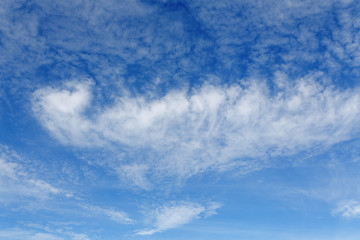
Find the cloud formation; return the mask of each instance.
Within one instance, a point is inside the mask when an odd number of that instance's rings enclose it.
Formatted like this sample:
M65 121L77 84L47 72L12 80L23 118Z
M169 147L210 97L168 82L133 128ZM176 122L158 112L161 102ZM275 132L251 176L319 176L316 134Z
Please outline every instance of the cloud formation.
M26 229L16 228L11 229L1 230L0 231L0 235L1 239L10 240L21 240L25 239L32 240L83 240L91 240L84 234L80 234L68 231L61 230L61 229L49 231L38 231Z
M37 0L16 2L9 0L2 0L0 7L0 27L2 39L0 66L4 78L3 87L12 86L20 90L26 83L28 89L33 89L35 82L39 84L42 80L84 76L92 76L104 86L111 88L122 89L116 83L123 82L130 84L137 83L139 89L145 90L160 78L162 82L162 87L184 84L184 79L195 79L200 82L207 74L229 77L230 81L243 76L262 76L282 70L300 77L304 72L321 70L341 80L341 73L350 79L358 77L359 21L359 3L355 1L345 1L331 0L318 2L281 0L275 2L266 0L246 1L152 1L125 1L121 3L111 0L106 1L68 2L56 1L52 4ZM20 77L21 81L11 77L15 71ZM33 11L26 11L29 6Z
M283 156L288 156L320 147L325 147L354 138L359 131L358 123L360 119L360 89L334 89L332 85L319 82L322 77L322 73L316 73L293 82L287 81L286 77L279 74L276 80L275 90L271 91L265 83L255 82L242 86L236 84L228 86L205 85L188 93L183 90L169 92L164 97L149 99L141 97L118 96L114 104L95 109L91 107L91 82L69 82L60 88L50 87L38 89L33 96L33 112L45 128L62 143L82 147L114 145L125 146L122 150L137 149L145 152L147 159L131 159L133 165L125 164L122 169L129 169L127 179L133 176L134 184L145 188L149 186L145 177L150 165L158 171L168 174L186 177L210 169L226 169L230 167L241 167L245 172L258 169L261 159ZM117 171L121 174L121 164Z
M36 161L26 164L12 152L0 147L0 205L19 201L38 204L42 200L55 200L46 202L49 219L64 220L79 216L79 221L93 214L98 219L92 218L104 232L112 232L112 224L102 223L107 218L121 224L121 229L132 229L134 220L117 208L96 206L120 206L133 217L134 204L154 201L153 195L169 198L167 184L175 184L201 173L203 177L190 179L204 183L215 173L227 171L244 175L262 168L283 166L304 157L330 152L334 145L341 145L339 161L343 162L349 149L359 149L355 144L347 144L359 136L360 109L358 80L360 75L360 1L346 0L311 1L307 0L222 0L145 1L141 0L90 0L84 1L0 0L0 125L4 131L0 138L1 143L15 146L26 154L39 156ZM211 214L211 207L191 202L175 202L163 206L152 212L153 224L137 234L148 235L174 228ZM357 164L349 165L355 177L349 177L349 171L344 171L345 178L334 177L328 181L318 175L316 170L310 172L331 186L324 190L312 189L305 191L308 196L335 202L341 199L358 199L357 178ZM27 239L88 239L86 234L60 235L54 232L18 231L9 230L14 238ZM192 186L186 186L174 194L180 199L186 199L195 195L216 195L221 187L212 186L195 194ZM339 206L337 215L357 216L357 202L346 202ZM29 114L33 113L41 125L62 147L34 132L39 130ZM10 223L17 227L24 217L4 207L1 213L18 222ZM47 221L42 214L32 213L31 221ZM50 178L63 186L76 192L76 196L60 189ZM50 170L43 175L39 175L44 168ZM304 181L303 175L298 181Z
M83 206L84 209L94 214L104 215L110 218L110 219L119 223L126 224L130 224L134 222L134 220L130 218L129 218L128 214L122 211L112 209L97 207L99 206L92 206L86 205L88 206Z
M218 203L212 203L205 207L199 204L191 202L180 202L176 203L174 202L169 204L159 207L149 214L149 221L151 221L151 228L149 229L141 230L136 232L136 235L151 235L158 232L162 232L171 229L180 227L185 224L189 223L194 220L200 218L204 218L217 213L214 211L222 205Z
M10 203L18 201L20 196L20 198L46 199L52 196L57 195L68 195L64 191L53 186L47 182L29 173L23 165L18 161L20 157L15 153L10 150L6 147L0 145L0 202L5 203Z
M333 210L333 212L336 216L337 215L348 218L360 218L360 201L350 200L348 201L344 201L339 203L336 209Z

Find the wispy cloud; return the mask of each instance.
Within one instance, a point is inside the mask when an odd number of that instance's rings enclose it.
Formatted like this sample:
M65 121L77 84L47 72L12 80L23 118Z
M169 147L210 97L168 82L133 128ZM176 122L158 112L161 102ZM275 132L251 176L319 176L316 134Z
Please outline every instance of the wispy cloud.
M207 169L223 169L240 165L245 171L257 170L263 157L287 156L309 150L315 147L325 147L354 138L359 131L358 123L360 119L360 89L336 90L330 84L318 83L324 76L320 73L315 73L291 83L280 73L276 80L275 91L271 92L267 85L258 82L242 86L238 85L224 86L204 85L198 89L193 89L191 94L181 91L170 92L161 98L149 99L142 97L119 96L113 105L95 109L90 108L91 92L89 82L70 82L60 88L49 87L40 89L34 93L33 108L35 115L46 129L62 143L83 147L111 145L116 144L142 150L151 149L144 160L135 160L129 169L133 170L133 182L146 188L147 184L144 172L150 164L154 168L167 174L182 176L189 176ZM92 117L86 112L97 111ZM154 152L157 157L151 157Z
M18 161L20 157L15 153L4 146L0 146L0 191L1 195L0 198L0 202L10 203L14 201L18 201L18 197L28 197L38 199L46 199L53 195L59 195L59 194L67 196L68 194L64 191L53 186L47 182L28 172L25 167L21 165Z
M333 214L348 218L360 218L360 202L355 200L351 200L347 201L343 201L339 203L338 204L337 209L336 207L333 211Z
M2 239L11 240L20 240L24 239L35 240L64 240L64 238L48 233L45 233L22 230L23 229L12 229L10 230L1 230L0 232L0 236Z
M148 166L144 164L124 164L122 165L121 165L117 168L115 170L122 182L126 185L130 185L132 187L138 187L142 189L148 190L152 188L152 185L146 176L148 169L149 171L149 166Z
M360 136L360 92L358 81L360 74L360 1L348 0L326 0L322 1L302 0L225 0L159 1L125 0L50 1L34 0L20 1L0 0L0 128L5 130L0 139L5 144L13 144L19 149L42 158L27 164L15 153L0 146L0 204L6 206L10 203L28 203L37 206L46 202L47 220L34 213L28 217L45 221L53 219L66 222L69 218L86 222L89 216L105 229L101 222L106 219L122 224L120 228L134 228L132 200L146 204L156 195L166 198L164 191L172 191L180 183L197 174L203 174L201 178L191 179L203 183L212 174L227 171L244 175L264 168L280 166L327 151L339 143L346 144ZM319 199L332 205L342 199L359 199L357 164L350 165L341 158L338 159L353 170L340 173L340 165L334 167L336 176L323 177L316 171L302 175L299 185L304 186L304 176L317 176L308 189L289 187L291 192L301 192L309 197ZM184 225L194 220L215 214L219 204L204 204L174 201L149 212L151 223L136 234L148 235ZM11 229L0 231L0 238L22 239L88 239L87 234ZM340 202L333 215L358 218L358 201ZM46 136L33 133L40 130L31 117L32 113L49 135L58 141L58 145L43 140ZM7 206L1 212L18 223L23 218ZM218 186L210 186L205 195L217 194ZM106 197L96 191L106 185ZM195 194L184 187L180 195ZM114 199L120 190L123 194L121 199ZM75 194L64 191L68 187L74 190ZM349 149L360 149L348 144ZM350 151L337 149L342 154ZM44 169L52 169L42 175Z
M160 207L149 213L149 221L151 221L151 228L142 230L136 232L136 235L151 235L158 232L162 232L171 229L180 227L185 224L189 223L196 219L204 218L217 213L214 211L222 205L218 203L212 203L205 207L197 203L189 202L174 202Z
M45 231L47 230L38 231L31 229L12 228L14 229L0 230L0 238L6 240L21 240L25 239L34 240L90 240L87 235L83 234L81 234L69 231L64 231L60 229L56 230Z
M109 217L110 219L119 223L125 224L129 224L134 223L134 220L129 217L128 214L122 211L116 210L114 209L104 208L97 206L86 205L82 207L93 214L102 215Z
M359 7L357 1L320 1L315 3L307 1L268 1L264 0L248 1L207 1L159 2L125 1L121 3L114 1L94 1L66 3L56 0L56 4L39 1L34 1L34 11L25 11L29 4L4 0L0 8L2 14L0 18L3 45L1 62L3 76L10 77L15 71L23 77L20 84L14 77L3 85L24 85L24 76L34 76L27 83L37 82L41 77L62 78L66 76L93 76L104 85L117 86L116 91L122 88L116 85L120 82L143 82L139 88L145 89L160 77L166 86L170 82L182 85L186 79L215 73L237 79L245 74L252 76L259 74L263 71L272 73L279 69L299 75L315 68L338 76L341 70L353 76L357 75L359 41L358 40L358 11L350 11ZM130 71L135 66L138 70ZM28 88L34 88L31 83Z

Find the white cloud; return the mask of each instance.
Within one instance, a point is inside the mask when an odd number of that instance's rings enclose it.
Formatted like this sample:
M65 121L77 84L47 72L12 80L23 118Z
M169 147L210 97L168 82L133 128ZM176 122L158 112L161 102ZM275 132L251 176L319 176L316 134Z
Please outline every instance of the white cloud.
M92 142L93 137L88 136L91 132L91 122L82 115L86 107L90 105L91 95L90 90L91 82L84 82L80 83L75 81L76 82L68 82L63 89L44 88L39 90L34 93L34 98L39 101L39 105L34 105L34 111L40 114L39 116L42 123L55 137L66 143L72 141L72 142L76 141L80 145ZM84 137L89 137L91 138L85 141ZM71 131L71 136L66 132ZM71 137L71 139L67 138Z
M136 232L137 235L151 235L158 232L162 232L171 229L180 227L185 224L189 223L194 220L203 217L207 217L217 213L214 211L222 205L218 203L211 203L207 208L199 204L191 202L180 202L178 203L171 203L167 205L158 208L150 213L149 219L152 223L150 229L141 230Z
M222 87L218 86L205 85L189 94L184 91L170 92L161 98L148 100L144 97L136 97L119 96L115 104L98 109L95 117L90 117L83 112L91 109L90 104L91 95L89 82L71 82L60 88L46 88L37 90L34 94L33 106L34 112L45 128L62 143L78 146L99 146L116 144L140 151L150 148L149 154L142 159L133 161L128 167L134 183L145 188L149 185L144 174L148 165L166 174L188 176L209 169L225 169L238 166L245 172L253 171L265 165L259 159L266 157L287 156L318 147L326 147L339 142L351 139L359 133L358 123L360 119L360 89L337 90L331 85L324 85L317 81L323 77L320 73L316 73L290 83L283 75L279 74L277 89L273 94L265 84L255 82L244 87L236 85Z
M333 212L335 215L339 215L343 217L350 218L360 218L360 201L350 200L348 201L343 201L338 204L337 208L333 210Z

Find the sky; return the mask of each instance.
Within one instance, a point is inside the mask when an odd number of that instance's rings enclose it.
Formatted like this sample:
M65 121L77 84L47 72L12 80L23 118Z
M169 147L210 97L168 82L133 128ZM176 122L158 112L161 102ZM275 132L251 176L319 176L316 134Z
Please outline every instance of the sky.
M86 0L1 0L0 5L0 240L181 240L260 240L267 239L290 240L354 240L360 237L360 44L360 1L350 0L226 0L220 1L206 0Z

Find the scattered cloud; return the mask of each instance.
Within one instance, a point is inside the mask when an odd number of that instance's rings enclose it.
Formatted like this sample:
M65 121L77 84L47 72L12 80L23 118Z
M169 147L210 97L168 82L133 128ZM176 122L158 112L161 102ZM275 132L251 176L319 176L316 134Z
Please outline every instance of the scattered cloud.
M174 202L169 204L159 207L149 214L149 220L151 223L151 228L142 230L136 232L136 235L151 235L155 233L162 232L171 229L180 227L191 222L196 219L204 218L216 214L216 209L221 207L221 204L217 203L211 203L207 208L199 204L191 202Z
M360 202L355 200L351 200L347 201L343 201L338 204L337 208L333 210L333 214L348 218L360 218Z
M4 142L10 140L15 145L43 149L42 157L59 153L58 162L39 159L44 165L51 164L56 173L53 177L74 188L87 183L89 188L111 182L111 192L123 188L140 189L154 192L169 182L174 183L208 171L233 171L243 175L268 167L281 166L284 159L289 162L296 157L329 150L332 146L359 138L360 94L357 81L360 75L360 2L351 0L302 1L292 0L269 1L265 0L220 1L210 0L176 1L99 0L95 1L49 1L35 0L25 1L1 0L0 5L0 119L6 132L0 140ZM23 200L30 202L64 196L70 201L63 205L88 201L91 190L86 194L80 190L81 199L57 187L37 171L29 168L15 153L0 146L0 204ZM216 213L217 203L205 205L189 202L176 202L160 207L151 213L154 225L136 234L147 235L167 230ZM335 202L341 199L358 199L357 174L354 167L354 178L334 177L328 189L319 192L317 188L306 192L310 196ZM11 239L89 239L83 234L56 235L57 233L12 229L1 233ZM119 223L135 222L124 211L87 205L87 210L96 215L107 217ZM31 132L34 123L29 118L29 107L44 129L65 148L45 143ZM334 214L350 218L358 218L358 201L348 201L340 203ZM69 169L56 170L62 163L63 157L68 159ZM121 183L112 181L116 178L108 173L116 174ZM107 169L93 167L96 164Z
M149 181L146 176L146 174L149 168L147 165L143 164L132 164L128 165L124 164L125 165L122 165L116 169L116 172L121 180L124 184L127 184L133 187L138 187L142 189L148 190L152 188L152 184Z
M29 88L33 89L36 84L30 84L43 78L62 79L66 76L92 76L104 86L116 87L116 91L122 88L119 82L140 83L137 87L145 89L160 77L166 85L184 85L184 79L195 78L215 73L235 79L245 75L256 76L265 72L274 72L280 69L299 76L316 68L328 73L339 76L339 72L348 73L352 76L356 76L356 68L358 64L359 34L357 30L359 23L358 11L350 10L359 8L357 1L341 1L333 0L317 2L284 0L275 2L263 0L249 1L207 1L159 2L125 1L121 3L114 1L93 1L64 4L59 1L55 4L34 0L33 11L25 11L29 3L4 0L0 8L1 14L0 18L3 48L0 48L3 57L0 61L3 65L2 72L4 76L9 77L15 72L22 77L20 82L13 78L4 82L4 86L24 85L25 76L37 76L27 82ZM134 65L137 69L131 72ZM50 49L60 49L54 52Z

